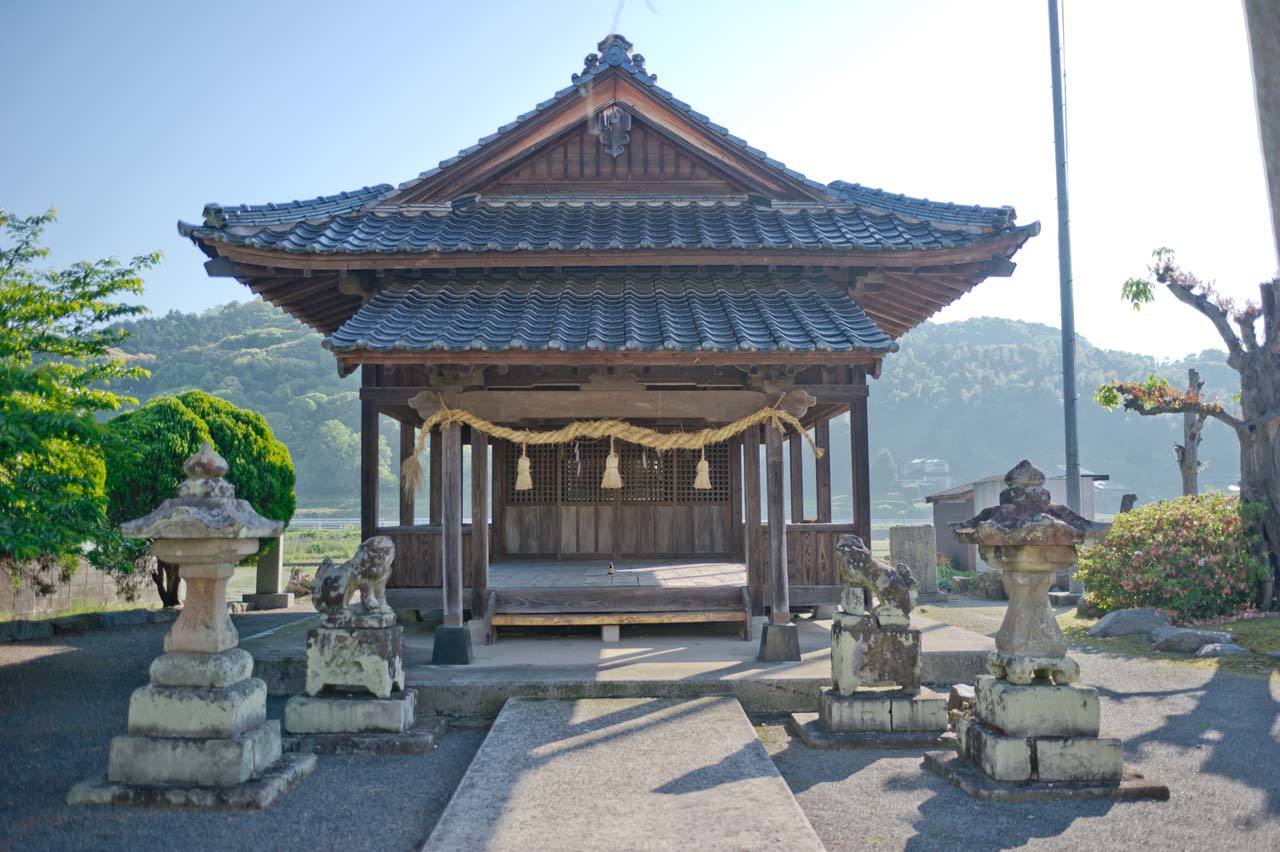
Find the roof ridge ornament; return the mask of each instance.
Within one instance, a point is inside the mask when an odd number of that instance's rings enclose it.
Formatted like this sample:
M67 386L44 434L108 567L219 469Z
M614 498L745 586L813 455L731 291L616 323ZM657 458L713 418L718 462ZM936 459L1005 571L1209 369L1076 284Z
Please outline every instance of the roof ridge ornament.
M571 80L574 84L584 85L593 77L612 67L617 67L643 78L649 82L656 82L657 75L648 73L645 68L645 59L643 55L633 52L633 44L623 36L617 33L608 35L596 45L599 53L590 53L584 59L583 72L572 75Z

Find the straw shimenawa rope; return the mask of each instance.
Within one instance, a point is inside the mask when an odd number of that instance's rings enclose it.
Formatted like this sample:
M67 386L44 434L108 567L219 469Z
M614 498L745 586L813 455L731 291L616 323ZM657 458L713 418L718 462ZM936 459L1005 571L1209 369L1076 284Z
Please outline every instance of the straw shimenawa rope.
M579 439L598 439L608 437L661 451L680 449L702 449L709 445L720 443L764 422L785 434L787 425L804 437L816 456L821 457L822 453L794 415L775 406L767 407L723 426L691 432L661 432L613 419L576 421L554 430L542 431L509 428L486 420L466 410L449 408L441 399L441 408L426 419L420 430L413 455L404 461L401 468L403 490L408 494L416 493L422 485L423 473L418 457L425 449L428 436L433 429L455 423L464 424L494 437L523 445L541 445L569 443Z

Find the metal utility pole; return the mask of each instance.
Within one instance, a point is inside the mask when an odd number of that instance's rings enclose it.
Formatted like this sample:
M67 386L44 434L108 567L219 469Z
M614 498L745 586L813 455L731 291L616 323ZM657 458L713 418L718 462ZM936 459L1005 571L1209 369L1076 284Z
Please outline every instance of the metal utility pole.
M1076 355L1076 340L1073 299L1066 158L1065 119L1063 101L1063 78L1061 66L1061 23L1058 0L1048 0L1052 80L1053 115L1056 169L1062 349L1067 501L1070 508L1078 512L1081 506L1077 420Z

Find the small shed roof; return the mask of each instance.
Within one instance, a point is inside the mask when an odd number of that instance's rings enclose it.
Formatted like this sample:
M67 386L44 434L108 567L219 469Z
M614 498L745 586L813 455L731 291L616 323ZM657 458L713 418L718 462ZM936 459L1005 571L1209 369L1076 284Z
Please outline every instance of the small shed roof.
M1005 474L995 474L949 488L925 497L926 503L965 499L971 496L977 484L997 481L1003 482ZM1110 480L1110 475L1097 473L1082 469L1080 475L1082 479L1090 479L1096 481ZM1067 478L1065 472L1051 477L1046 478L1050 480Z

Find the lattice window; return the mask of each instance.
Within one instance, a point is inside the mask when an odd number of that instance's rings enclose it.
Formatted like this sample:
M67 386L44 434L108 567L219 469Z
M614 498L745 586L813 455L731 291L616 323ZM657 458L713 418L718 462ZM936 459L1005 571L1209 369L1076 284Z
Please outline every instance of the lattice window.
M700 490L693 487L697 464L701 457L701 452L696 450L677 450L678 457L675 461L677 473L674 484L676 503L694 503L725 502L729 501L729 446L723 443L706 447L706 457L708 462L711 486L711 490Z
M619 446L620 470L623 480L621 501L632 503L670 503L672 494L672 470L673 452L659 453L655 450L623 443Z
M556 461L559 447L552 445L527 447L527 453L531 463L532 490L517 491L515 487L517 476L517 466L521 451L519 444L511 444L507 449L505 461L508 502L512 504L554 504L556 500Z
M564 446L561 464L561 497L564 502L575 503L611 503L614 492L600 488L609 447L608 439L597 440L582 440Z

